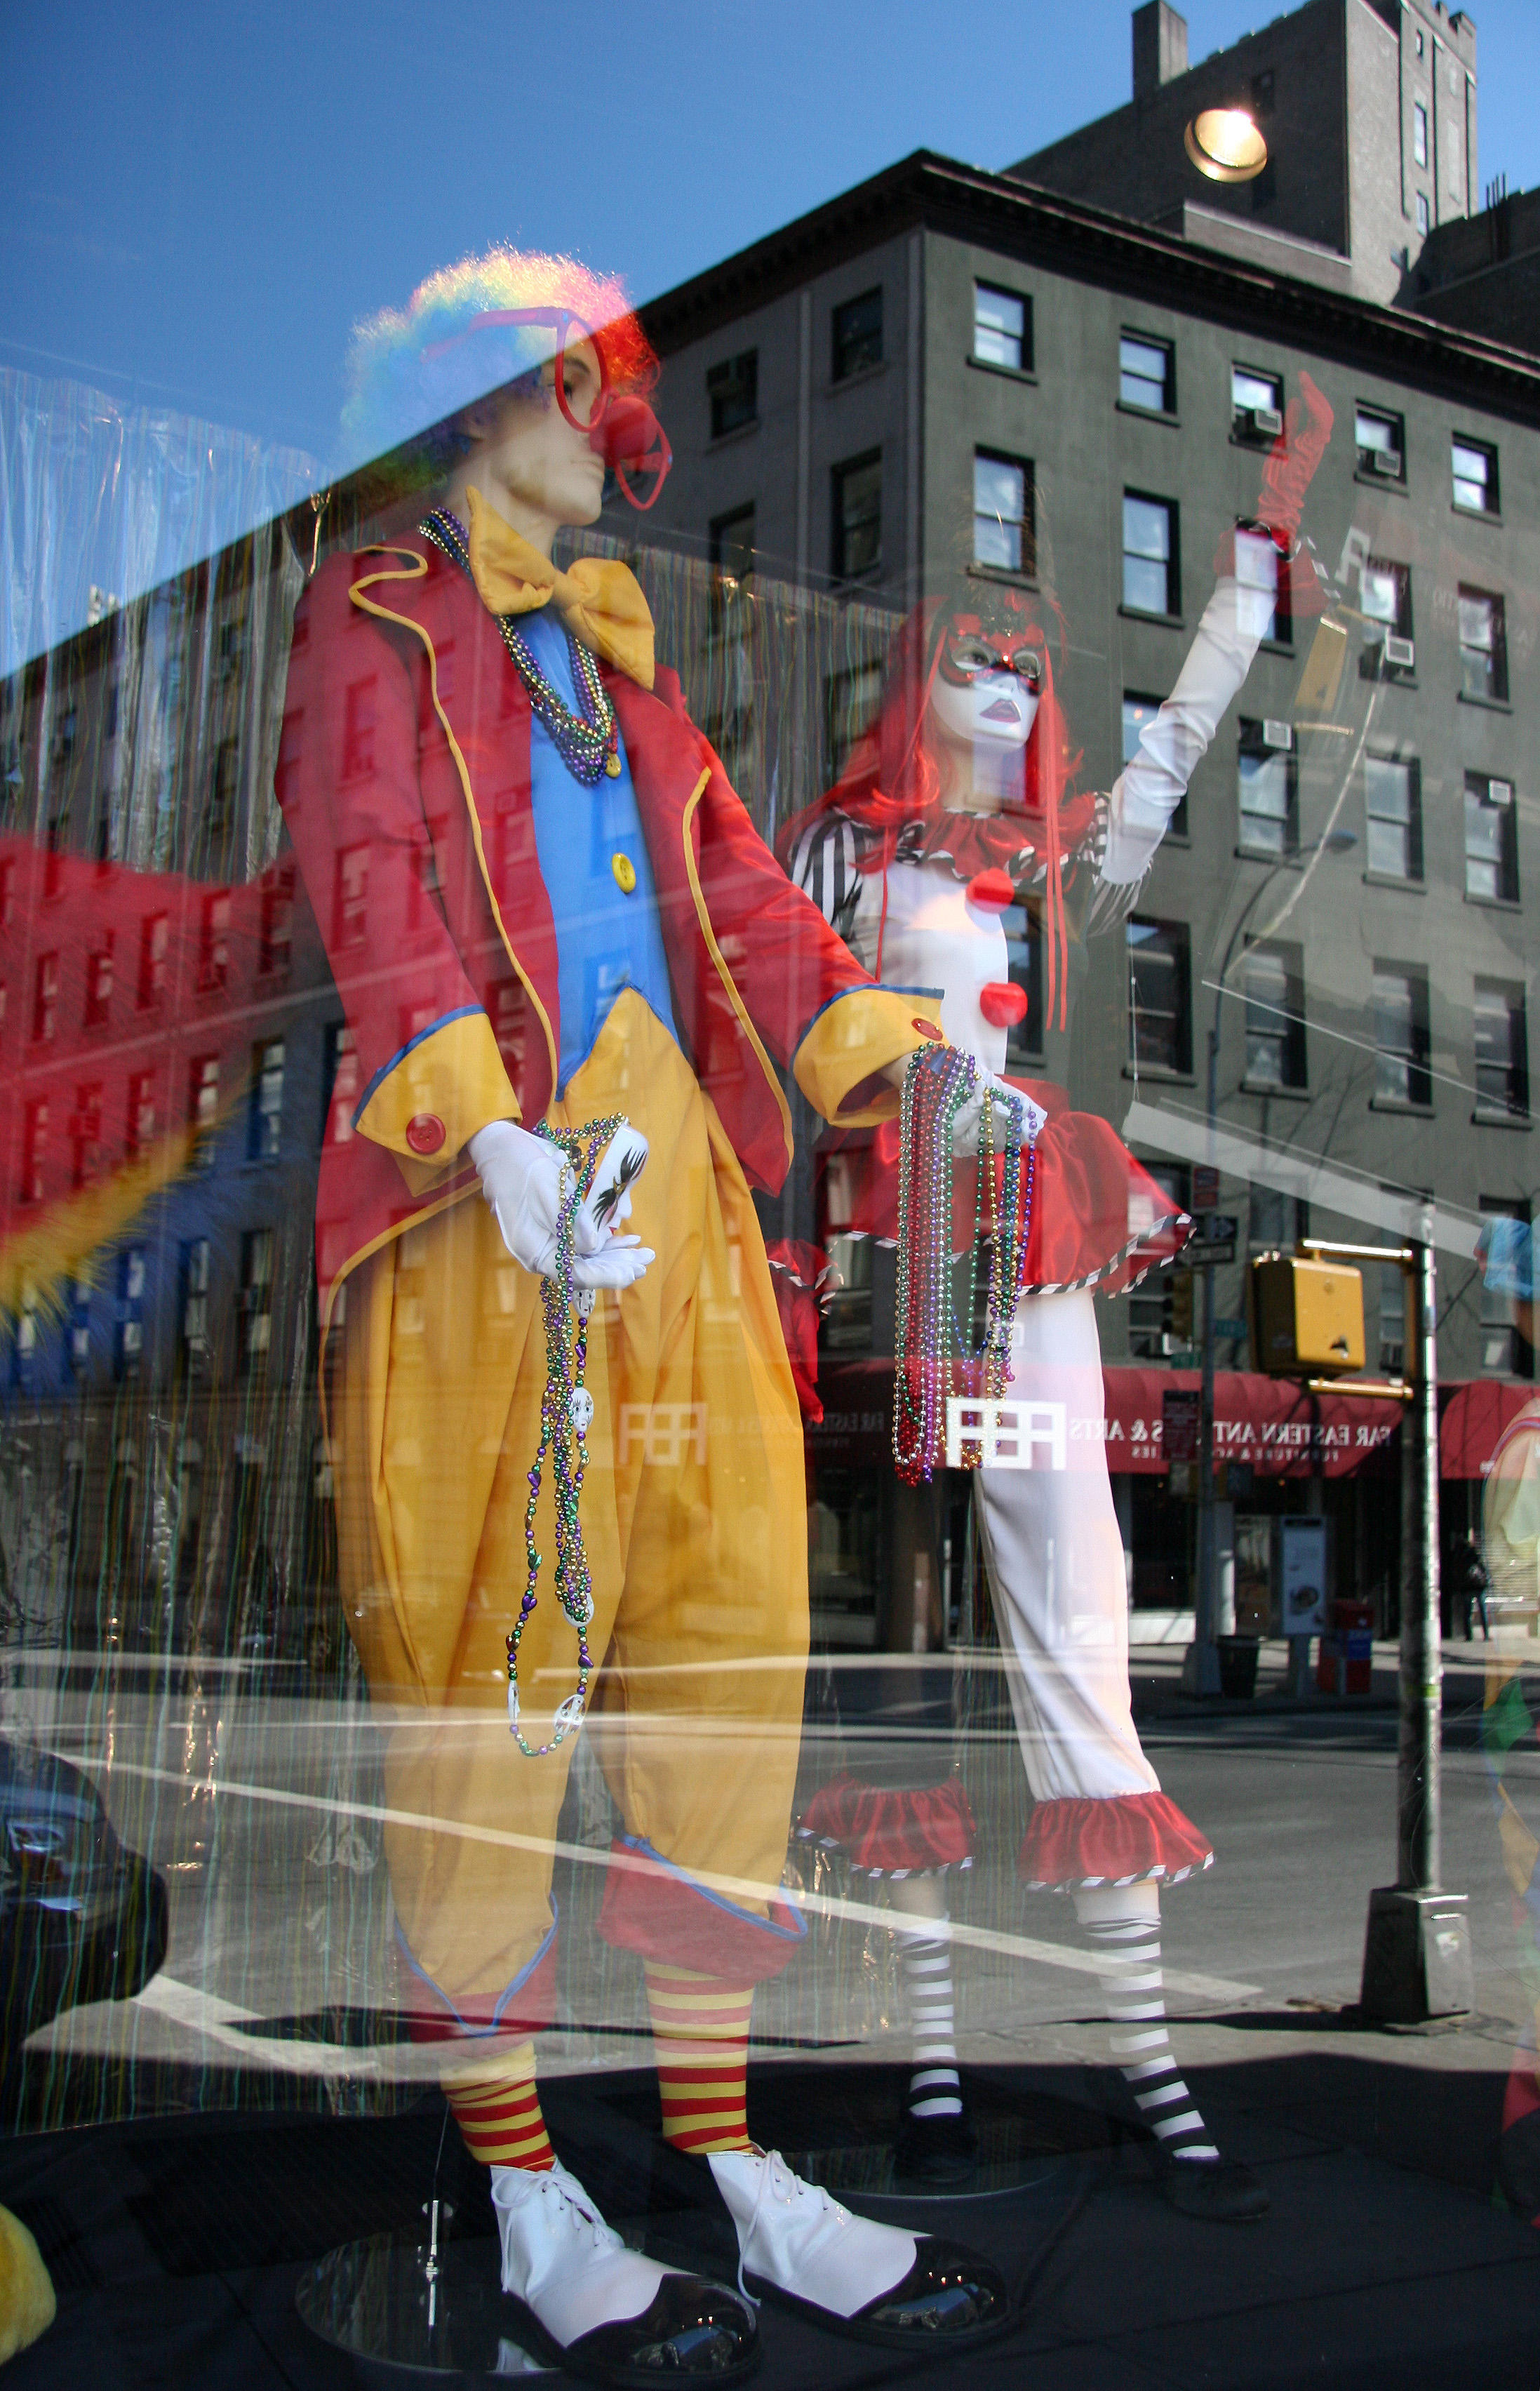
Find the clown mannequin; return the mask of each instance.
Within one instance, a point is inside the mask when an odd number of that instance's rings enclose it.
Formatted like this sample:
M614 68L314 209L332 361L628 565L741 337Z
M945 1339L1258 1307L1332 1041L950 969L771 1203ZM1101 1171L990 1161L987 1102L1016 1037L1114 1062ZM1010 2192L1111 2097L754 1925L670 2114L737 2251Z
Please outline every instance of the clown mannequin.
M1174 688L1106 798L1066 791L1066 731L1054 694L1049 643L1020 594L971 579L954 600L918 610L900 636L879 718L835 788L781 834L782 858L873 976L892 987L939 986L945 1035L997 1076L1027 999L1009 973L1005 910L1026 899L1038 907L1047 955L1047 1015L1064 1026L1069 933L1124 919L1198 762L1250 669L1269 608L1228 557ZM1246 2170L1223 2160L1178 2073L1165 2028L1159 1946L1160 1889L1210 1865L1210 1845L1161 1790L1133 1725L1128 1675L1126 1568L1101 1439L1057 1454L1033 1446L1031 1467L981 1468L973 1490L1022 1757L1034 1802L1019 1870L1029 1887L1070 1893L1106 1993L1113 2051L1158 2155L1158 2180L1174 2204L1194 2215L1238 2219L1260 2214L1266 2197ZM1180 1249L1189 1227L1102 1119L1072 1112L1060 1090L1019 1079L1034 1105L1035 1193L1024 1291L1012 1321L1009 1397L1081 1418L1103 1414L1100 1351L1091 1288L1115 1296ZM974 1824L942 1735L930 1737L931 1764L911 1755L882 1781L854 1769L816 1794L802 1824L892 1883L918 2048L897 2151L901 2172L943 2182L966 2173L973 2143L956 2068L944 1871L971 1857ZM896 1220L896 1137L882 1128L824 1141L825 1228L892 1237ZM1271 459L1253 538L1290 547L1307 485L1329 433L1330 411L1305 376L1310 423ZM902 1489L895 1518L917 1550L934 1531L930 1487ZM918 1569L907 1548L893 1559L899 1601Z
M972 2341L1005 2320L1004 2284L965 2251L851 2216L749 2139L743 2087L752 1989L793 1957L802 1928L779 1893L799 1736L808 1620L803 1542L802 1448L795 1396L749 1188L785 1176L790 1132L772 1054L827 1118L874 1122L892 1115L919 1008L876 987L766 853L653 650L647 602L623 566L551 562L556 534L598 516L608 466L634 499L655 491L669 453L644 397L656 366L621 292L566 262L498 252L443 274L358 335L350 428L423 490L391 544L332 557L313 579L297 621L287 704L283 803L356 1049L356 1106L333 1121L317 1198L317 1250L339 1487L340 1582L373 1700L390 1714L388 1858L414 2031L441 2044L443 2081L469 2151L490 2165L507 2290L544 2354L616 2383L671 2370L735 2380L757 2355L750 2304L625 2248L545 2139L531 2036L551 2019L556 1979L551 1854L592 1653L597 1751L626 1830L611 1855L599 1932L645 1971L667 2136L736 2231L740 2281L859 2337ZM574 1179L625 1119L648 1141L647 1167L605 1219ZM567 1419L587 1424L578 1502ZM541 1130L592 1134L564 1154ZM585 1321L585 1382L568 1378Z

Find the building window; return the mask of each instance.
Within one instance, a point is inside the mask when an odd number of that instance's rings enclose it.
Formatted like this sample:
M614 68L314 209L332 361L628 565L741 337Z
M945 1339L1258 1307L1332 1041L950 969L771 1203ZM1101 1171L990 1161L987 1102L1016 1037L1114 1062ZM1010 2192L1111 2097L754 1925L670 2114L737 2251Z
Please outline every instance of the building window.
M1375 1099L1380 1103L1428 1105L1432 1101L1430 1072L1429 997L1427 972L1376 961L1372 974L1376 1050Z
M1420 881L1422 874L1422 847L1420 808L1420 772L1418 761L1369 755L1364 760L1367 868L1371 873L1408 881Z
M1031 372L1033 364L1032 304L1028 298L982 283L975 283L973 356L979 362L1017 371Z
M120 1255L118 1276L118 1315L115 1346L115 1372L121 1378L136 1375L142 1362L144 1342L143 1308L147 1274L145 1248L132 1246Z
M1144 729L1156 718L1162 700L1151 694L1123 691L1122 704L1122 759L1124 766L1130 763L1137 752ZM1172 817L1167 835L1185 839L1188 834L1187 794L1185 790Z
M1241 719L1238 771L1239 845L1248 851L1279 857L1294 855L1298 846L1297 795L1297 762L1293 751L1274 746L1270 741L1288 727Z
M1178 1273L1167 1270L1151 1273L1127 1292L1129 1348L1132 1358L1161 1360L1190 1344L1190 1337L1174 1326L1172 1299ZM1190 1170L1187 1165L1140 1157L1140 1167L1174 1208L1185 1213L1191 1209ZM1130 1218L1130 1234L1138 1234L1140 1225ZM1131 1208L1139 1199L1131 1197Z
M142 1159L148 1157L156 1136L155 1079L153 1070L144 1070L129 1075L126 1135L127 1152L130 1159Z
M146 1009L162 997L167 984L169 948L169 917L165 912L144 917L141 926L137 999L140 1006Z
M1400 1267L1381 1266L1379 1272L1380 1294L1379 1362L1381 1371L1401 1374L1405 1365L1405 1282Z
M1468 696L1505 702L1508 693L1504 600L1460 585L1458 595L1458 631L1462 691Z
M345 691L344 730L340 777L345 781L370 776L374 770L377 683L374 675L349 685Z
M1030 575L1034 569L1033 507L1033 481L1032 461L976 450L973 470L973 560L976 564Z
M1357 471L1380 479L1404 483L1405 478L1404 418L1360 406L1355 409L1355 436Z
M1512 782L1467 771L1465 778L1465 881L1467 896L1482 899L1517 903L1519 898L1516 809Z
M109 1021L113 984L113 959L114 935L109 931L103 934L88 951L86 960L84 1025L88 1028L102 1028Z
M32 1035L34 1042L52 1043L55 1038L59 980L59 957L56 950L38 956L35 966Z
M1129 981L1129 1056L1133 1067L1183 1074L1190 1073L1192 1047L1189 935L1186 924L1134 918L1125 924Z
M880 660L871 660L830 675L826 685L827 776L829 785L838 780L854 745L875 723L884 678L884 666Z
M1123 605L1130 611L1172 617L1179 613L1177 511L1174 503L1125 490L1123 504Z
M100 1173L103 1161L103 1089L100 1082L77 1086L75 1109L69 1123L71 1141L71 1181L76 1191L89 1186Z
M20 1198L23 1204L40 1203L44 1196L49 1118L47 1099L33 1099L27 1102L24 1108Z
M199 1361L207 1355L210 1339L209 1300L211 1268L211 1241L206 1237L186 1242L182 1247L182 1282L183 1286L182 1340L185 1360Z
M285 1060L285 1042L282 1038L262 1042L253 1050L250 1103L248 1134L248 1155L254 1161L276 1160L280 1153Z
M1475 982L1474 1013L1474 1049L1478 1114L1514 1118L1526 1118L1529 1111L1525 995L1522 988L1480 977Z
M1415 210L1418 233L1425 239L1430 231L1431 217L1429 201L1425 193L1419 191L1416 196Z
M1145 336L1125 332L1120 336L1120 399L1124 406L1157 414L1174 414L1175 406L1174 345L1170 342L1152 340Z
M1269 444L1282 433L1283 425L1283 394L1281 378L1239 365L1232 366L1232 433L1238 439Z
M323 1106L322 1135L324 1144L338 1144L350 1141L353 1134L353 1117L361 1089L359 1066L353 1030L343 1022L328 1024L325 1035L324 1063L325 1098ZM519 983L511 982L507 985L517 989ZM494 1018L494 1035L498 1035L498 1025Z
M1235 543L1235 571L1240 595L1238 602L1242 628L1262 640L1287 645L1291 638L1291 626L1289 614L1287 575L1282 558L1271 536L1265 532L1238 527Z
M204 1170L212 1169L219 1105L219 1060L217 1055L195 1056L189 1066L188 1121L195 1133L191 1156L192 1168Z
M1306 1061L1301 950L1295 945L1270 942L1251 947L1246 955L1244 975L1246 1055L1245 1079L1248 1085L1255 1088L1300 1090L1306 1086Z
M1463 511L1493 514L1499 511L1497 456L1495 447L1457 439L1452 442L1453 504Z
M712 440L715 440L757 421L758 349L751 349L709 368L706 378Z
M750 576L753 567L755 538L755 508L752 503L712 520L709 531L710 561L718 577L736 585Z
M338 948L349 948L364 944L366 937L366 923L369 847L364 844L338 851L334 899L333 941Z
M832 571L836 580L849 580L877 571L881 562L881 455L879 449L835 467L832 478L833 504Z
M275 1267L275 1236L272 1229L263 1228L241 1234L240 1283L237 1302L238 1351L243 1373L253 1374L265 1367L271 1342L272 1305Z
M1044 1020L1042 923L1039 910L1032 903L1018 903L1007 909L1002 917L1007 943L1008 980L1022 989L1027 1000L1026 1010L1020 1022L1011 1026L1007 1032L1006 1070L1017 1067L1034 1058L1041 1065Z
M1360 579L1362 611L1373 623L1384 626L1386 631L1403 639L1412 637L1412 619L1410 566L1392 561L1371 558L1363 564Z
M1513 1318L1512 1299L1498 1289L1486 1287L1483 1281L1481 1290L1482 1369L1487 1375L1530 1377L1534 1371L1534 1352ZM1514 1220L1528 1228L1532 1222L1529 1207L1506 1199L1480 1197L1479 1208L1482 1218Z
M238 794L240 756L238 740L232 737L221 742L216 753L214 775L208 825L211 834L223 831L229 825Z
M1429 146L1428 137L1429 126L1427 108L1420 102L1413 102L1413 159L1418 166L1426 168L1429 162ZM1420 55L1420 34L1418 40L1418 54Z
M1252 1183L1248 1194L1248 1245L1251 1252L1290 1252L1310 1234L1308 1200Z
M263 893L258 968L265 976L289 970L291 953L294 879L292 871L286 868Z
M211 993L224 989L228 976L231 912L231 894L225 889L205 897L201 909L199 962L199 986L200 992Z
M882 361L883 294L879 286L835 307L832 317L832 349L831 378L836 383Z

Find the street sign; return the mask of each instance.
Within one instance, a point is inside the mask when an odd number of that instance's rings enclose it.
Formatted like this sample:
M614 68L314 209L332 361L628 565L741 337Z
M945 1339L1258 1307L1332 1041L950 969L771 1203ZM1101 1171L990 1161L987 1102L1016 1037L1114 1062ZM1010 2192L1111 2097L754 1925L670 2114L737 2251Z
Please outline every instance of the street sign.
M1194 1213L1213 1212L1216 1210L1219 1199L1219 1172L1217 1167L1209 1165L1198 1165L1193 1168L1191 1207Z
M1201 1397L1196 1390L1167 1389L1162 1392L1162 1453L1168 1463L1185 1465L1196 1462L1198 1455Z
M1221 1339L1239 1340L1248 1336L1248 1325L1245 1319L1238 1317L1219 1316L1214 1321L1214 1335Z
M1185 1250L1183 1260L1191 1266L1207 1267L1233 1261L1236 1258L1238 1222L1236 1217L1212 1212L1199 1216L1195 1234Z

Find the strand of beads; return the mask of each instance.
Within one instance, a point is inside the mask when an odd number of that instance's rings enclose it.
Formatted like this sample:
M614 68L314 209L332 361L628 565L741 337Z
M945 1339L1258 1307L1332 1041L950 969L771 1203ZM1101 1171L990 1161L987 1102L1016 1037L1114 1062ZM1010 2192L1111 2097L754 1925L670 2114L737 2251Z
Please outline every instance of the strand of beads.
M591 1579L582 1532L580 1501L594 1402L584 1384L593 1290L574 1288L572 1275L576 1212L590 1190L601 1155L622 1124L618 1115L572 1131L555 1131L541 1123L535 1132L559 1146L567 1160L553 1271L540 1284L547 1358L539 1447L528 1475L529 1493L524 1520L527 1578L517 1620L507 1639L508 1725L520 1751L528 1758L545 1757L583 1724L593 1663L586 1632L595 1612ZM578 1634L577 1689L556 1708L550 1740L536 1748L526 1739L520 1725L519 1650L525 1627L537 1607L539 1576L544 1562L535 1542L536 1513L546 1454L550 1454L556 1532L555 1593L560 1608Z
M574 715L541 666L511 614L498 617L499 632L530 696L531 704L574 777L584 786L594 787L601 774L618 778L622 770L617 717L592 653L568 630L566 636L576 686L584 712ZM468 538L457 518L446 509L433 509L418 526L420 533L468 575L471 572Z
M995 1091L971 1058L956 1050L931 1046L912 1056L902 1094L896 1302L896 1357L892 1451L899 1475L911 1484L930 1480L944 1452L945 1401L952 1395L998 1402L1008 1381L1010 1325L1025 1278L1035 1170L1035 1144L1023 1140L1020 1105ZM978 1145L977 1186L963 1318L970 1328L977 1300L979 1248L989 1254L982 1342L971 1351L956 1312L952 1266L954 1132L957 1114L983 1079ZM1000 1183L996 1184L995 1105L1007 1115ZM963 1447L963 1467L979 1467L982 1446L973 1442Z

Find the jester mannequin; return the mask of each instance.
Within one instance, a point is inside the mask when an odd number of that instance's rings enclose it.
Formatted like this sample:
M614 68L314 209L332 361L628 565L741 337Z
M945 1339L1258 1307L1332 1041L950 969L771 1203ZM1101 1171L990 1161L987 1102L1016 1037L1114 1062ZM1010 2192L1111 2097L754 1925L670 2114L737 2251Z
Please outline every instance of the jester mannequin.
M656 366L621 291L565 262L497 251L438 276L357 336L350 428L371 453L434 424L405 454L429 482L390 544L332 557L312 580L297 619L286 712L283 806L353 1034L359 1092L349 1135L327 1150L318 1198L318 1261L339 1480L340 1582L372 1697L391 1711L388 1854L405 1984L422 2031L443 2036L443 2083L471 2153L490 2164L507 2291L534 2346L575 2370L623 2384L666 2367L732 2380L755 2360L756 2321L744 2299L625 2249L545 2139L531 2036L550 2021L556 1982L551 1852L572 1748L577 1635L552 1595L553 1474L535 1466L552 1357L542 1284L586 1303L587 1467L581 1491L600 1756L626 1831L611 1856L599 1932L645 1969L667 2135L737 2227L740 2280L862 2337L975 2336L1006 2314L1000 2279L953 2247L852 2217L749 2141L743 2078L753 1988L794 1956L801 1923L780 1896L808 1635L798 1407L749 1188L780 1183L791 1146L774 1055L827 1118L877 1122L929 1020L914 999L878 990L773 861L652 650L650 614L629 571L594 559L558 570L554 536L598 515L608 467L636 498L654 492L669 454L645 396ZM544 1134L625 1118L651 1147L626 1235L573 1203L575 1165ZM520 1742L509 1736L507 1640L519 1622Z
M1050 639L1023 594L977 579L916 611L901 632L877 721L835 787L781 834L782 859L878 980L940 987L945 1036L996 1075L1028 998L1009 976L1005 911L1026 900L1041 921L1048 1021L1065 1027L1070 938L1125 918L1191 775L1251 666L1268 611L1226 544L1218 583L1175 686L1110 794L1077 793L1067 784L1070 741L1054 691ZM1020 1750L1034 1802L1018 1868L1029 1888L1071 1893L1106 1990L1113 2049L1157 2156L1157 2179L1173 2204L1196 2216L1239 2220L1261 2213L1266 2196L1246 2169L1223 2160L1177 2070L1163 2022L1159 1946L1159 1890L1208 1868L1212 1847L1160 1788L1131 1719L1123 1550L1100 1438L1055 1453L1050 1435L1023 1467L983 1467L973 1479L976 1514L997 1614ZM1031 1103L1035 1188L1023 1292L1011 1326L1009 1395L1052 1416L1100 1419L1105 1402L1092 1289L1114 1297L1181 1248L1190 1226L1101 1118L1073 1112L1060 1088L1016 1079ZM802 1826L890 1880L911 1998L917 2059L896 2151L901 2174L939 2182L965 2175L974 2142L956 2064L945 1870L972 1857L974 1824L947 1748L950 1702L938 1677L930 1727L879 1780L853 1770L816 1794ZM892 1240L896 1230L898 1140L887 1124L826 1136L821 1150L825 1228ZM1251 537L1292 550L1307 484L1329 436L1330 410L1306 376L1308 419L1272 457ZM898 1601L937 1525L931 1485L900 1490ZM1302 562L1291 595L1303 612L1311 575ZM973 1191L962 1189L956 1219L973 1219Z

